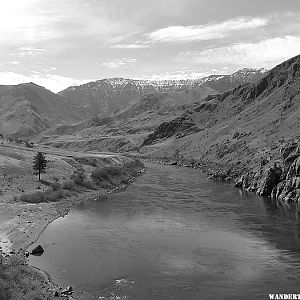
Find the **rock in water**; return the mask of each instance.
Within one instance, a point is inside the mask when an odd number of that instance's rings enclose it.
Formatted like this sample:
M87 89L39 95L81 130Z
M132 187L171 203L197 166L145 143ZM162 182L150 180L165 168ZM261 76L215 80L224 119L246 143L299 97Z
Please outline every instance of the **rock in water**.
M33 255L42 255L44 251L43 247L40 245L39 245L33 249L31 253Z
M70 295L74 293L73 288L70 286L67 287L67 288L61 291L61 294L64 295Z
M280 177L282 173L282 171L278 168L268 168L261 182L261 185L257 191L258 194L262 196L271 196L271 193L274 187L278 186L277 185L280 181Z
M56 289L54 292L53 290L53 296L55 297L59 297L59 293Z

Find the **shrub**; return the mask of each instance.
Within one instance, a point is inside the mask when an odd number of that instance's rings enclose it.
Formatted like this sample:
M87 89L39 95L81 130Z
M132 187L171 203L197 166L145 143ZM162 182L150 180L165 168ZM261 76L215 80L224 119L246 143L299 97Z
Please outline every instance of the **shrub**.
M83 185L86 178L85 171L82 169L77 169L71 176L71 180L73 180L76 185Z
M142 167L143 165L142 164L135 161L129 161L123 164L122 167L117 167L113 166L109 167L97 168L91 173L91 179L98 185L104 188L110 187L111 183L113 185L117 185L120 183L128 182L128 176L132 175L137 171L135 171L138 167Z
M107 166L106 168L96 168L91 174L91 176L92 180L98 184L103 181L109 181L109 174Z
M29 148L33 148L33 143L31 143L27 141L25 141L25 146Z
M44 192L37 192L30 194L22 194L20 197L20 201L29 203L33 203L52 202L56 202L61 199L65 197L66 195L62 189L57 189L59 190L49 190L43 193Z
M121 169L116 167L111 167L107 169L109 170L108 171L109 175L114 176L120 176L122 173Z
M111 182L103 181L101 182L98 183L98 184L101 188L105 189L109 189L113 186L109 183Z
M68 181L64 181L62 185L62 188L65 190L74 190L76 189L76 185L74 181L70 180L66 180Z
M89 189L96 190L97 189L95 185L92 181L86 180L88 181L84 181L82 185L83 186Z
M20 197L20 201L30 203L36 203L47 202L45 201L44 200L44 193L42 192L35 192L37 193L29 194L22 194Z
M51 187L53 191L57 191L57 190L61 189L61 184L57 182L53 182L55 183L51 183L50 186Z

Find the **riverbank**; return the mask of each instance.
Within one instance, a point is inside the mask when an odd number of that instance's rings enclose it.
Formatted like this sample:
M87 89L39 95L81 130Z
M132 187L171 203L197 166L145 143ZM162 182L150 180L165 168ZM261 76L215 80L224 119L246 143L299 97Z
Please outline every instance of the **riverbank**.
M204 159L185 157L183 155L179 158L174 155L160 157L160 156L139 155L135 156L158 163L169 165L175 165L192 168L199 169L205 173L209 179L216 181L232 182L234 186L250 192L254 192L260 196L271 197L282 202L289 202L300 203L300 139L293 139L283 144L279 147L274 147L265 151L265 154L258 159L248 159L247 164L243 163L233 163L230 161L221 161L215 160L214 162Z
M34 150L8 143L0 147L1 194L0 199L0 280L0 299L36 299L52 299L57 288L42 271L37 272L26 264L26 252L29 246L36 241L43 230L58 217L66 215L72 206L87 200L99 201L111 193L125 188L145 171L143 164L137 160L110 153L81 153L36 146ZM48 159L48 167L42 182L37 181L31 170L32 158L36 151L43 151ZM10 276L15 273L19 274L16 283ZM79 173L84 175L82 181L78 181L78 176L73 176ZM28 277L35 278L34 285L28 283ZM85 297L81 298L81 295L75 295L78 299L94 299ZM51 199L56 195L61 195L61 199ZM42 201L47 198L47 202Z
M56 282L86 290L104 299L190 299L197 300L202 298L206 299L264 299L269 290L293 291L298 288L299 268L299 226L296 211L281 206L271 199L259 197L254 194L240 191L228 183L209 181L201 171L189 168L145 162L148 171L133 185L122 193L115 194L107 201L80 206L71 211L65 218L61 218L54 222L43 232L35 246L39 244L47 246L42 257L30 256L30 263L48 271ZM265 284L260 284L263 277Z

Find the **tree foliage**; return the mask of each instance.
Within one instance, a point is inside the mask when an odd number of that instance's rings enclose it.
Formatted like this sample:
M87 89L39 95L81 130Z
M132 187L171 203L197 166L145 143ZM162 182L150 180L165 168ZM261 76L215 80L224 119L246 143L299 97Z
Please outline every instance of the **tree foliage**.
M46 173L47 161L44 153L40 152L36 152L38 153L34 156L33 165L34 174L39 176L39 180L41 180L41 173Z

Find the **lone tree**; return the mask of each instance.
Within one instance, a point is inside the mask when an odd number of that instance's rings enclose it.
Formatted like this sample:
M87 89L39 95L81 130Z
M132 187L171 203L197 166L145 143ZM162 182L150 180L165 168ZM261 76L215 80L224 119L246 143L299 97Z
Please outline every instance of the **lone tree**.
M39 182L41 179L41 173L46 173L45 170L47 165L47 161L44 153L38 151L34 158L33 163L34 174L39 176Z

